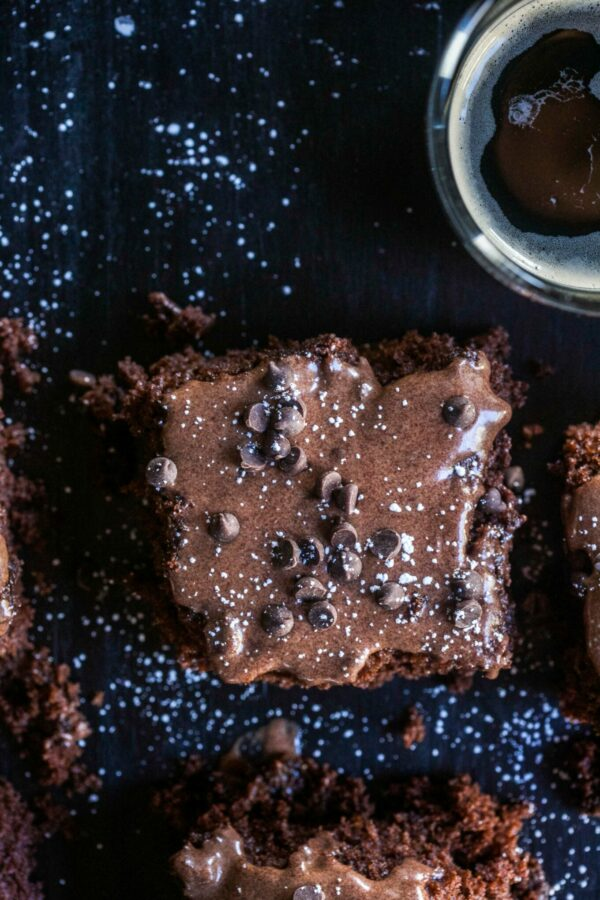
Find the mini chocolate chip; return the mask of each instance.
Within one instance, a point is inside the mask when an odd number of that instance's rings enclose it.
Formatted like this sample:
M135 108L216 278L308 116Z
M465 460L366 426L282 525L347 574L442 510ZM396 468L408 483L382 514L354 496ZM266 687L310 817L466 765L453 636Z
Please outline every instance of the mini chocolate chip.
M292 900L324 900L324 895L320 886L312 884L307 884L299 887L295 890L293 895Z
M272 427L276 430L281 432L287 436L293 437L303 431L306 426L306 421L300 410L292 406L284 406L276 409L272 416Z
M293 476L299 474L307 468L308 463L306 455L303 449L298 447L292 447L286 457L280 460L278 464L280 469L285 473Z
M244 421L247 427L253 431L259 433L264 433L267 429L269 422L269 413L264 403L258 402L247 407L244 414Z
M294 615L288 607L282 604L269 604L263 610L261 616L261 624L264 630L271 636L278 637L282 637L290 633L294 626Z
M452 583L454 595L458 601L464 601L473 599L478 600L482 599L484 595L484 582L482 577L476 571L467 571L459 574L453 579Z
M329 563L329 572L338 580L348 582L358 579L362 570L362 563L360 557L352 551L344 549L334 554Z
M266 465L266 460L261 450L254 443L249 443L238 448L240 457L240 467L249 471L260 471L264 469Z
M241 624L237 618L230 618L225 616L217 618L211 626L207 630L207 635L212 647L220 656L229 657L239 656L242 652L244 648L244 633Z
M307 406L301 398L297 397L286 396L284 397L278 398L278 406L282 409L286 407L294 408L298 410L304 418L306 418L307 412Z
M295 890L293 895L292 900L324 900L324 896L322 890L318 885L308 884L299 887Z
M299 561L300 553L298 545L294 540L287 538L279 541L276 546L273 552L273 562L278 568L287 569L291 569L297 566Z
M356 529L350 523L342 522L335 526L330 538L330 544L335 549L344 548L348 549L354 547L358 540L358 535Z
M482 608L479 602L473 598L457 604L454 611L454 623L456 627L462 630L466 630L476 625L481 620L482 612Z
M334 491L340 487L342 483L342 478L339 472L331 470L324 473L319 477L316 488L316 492L319 497L326 502L330 502Z
M369 543L369 548L373 554L380 559L385 561L397 556L401 548L401 537L395 530L388 528L377 530L370 538Z
M293 374L289 366L283 363L278 364L272 360L268 362L267 371L265 377L265 382L269 388L279 391L290 387L293 379Z
M443 404L442 409L442 415L447 424L462 429L470 428L475 422L477 418L477 409L473 402L467 397L463 395L454 395L446 400Z
M353 483L349 483L337 488L334 492L334 499L337 506L347 515L351 515L355 510L358 497L358 489L357 485Z
M519 466L509 466L504 473L504 482L507 487L515 493L518 494L522 492L525 486L525 478L523 469Z
M376 597L377 602L383 609L394 611L400 608L408 600L404 587L396 582L385 582L378 591Z
M72 369L69 373L69 381L76 387L86 389L94 387L97 382L96 376L93 374L84 370L76 369Z
M328 601L324 600L320 600L311 605L308 610L307 615L308 621L315 630L319 630L326 629L334 625L337 619L337 612L335 607Z
M210 517L209 526L208 530L211 536L217 541L221 543L229 543L236 539L240 531L240 524L237 518L233 513L227 512L218 512Z
M294 586L295 598L302 601L309 600L315 600L326 596L327 590L318 579L310 576L306 576L299 579Z
M263 450L266 456L272 459L280 460L285 458L290 454L291 446L289 439L283 434L276 431L269 431L265 437L263 445Z
M405 597L405 602L399 607L397 619L406 623L416 621L423 613L430 598L418 590L413 590L409 595L408 591Z
M495 515L500 514L506 510L506 505L502 499L502 496L498 488L492 487L482 496L479 502L480 507L489 515Z
M300 562L304 565L310 567L315 567L322 563L325 557L324 547L319 539L311 537L300 542Z
M177 467L174 461L168 458L162 457L156 457L149 462L145 470L146 480L148 484L157 489L159 489L174 485L177 478Z

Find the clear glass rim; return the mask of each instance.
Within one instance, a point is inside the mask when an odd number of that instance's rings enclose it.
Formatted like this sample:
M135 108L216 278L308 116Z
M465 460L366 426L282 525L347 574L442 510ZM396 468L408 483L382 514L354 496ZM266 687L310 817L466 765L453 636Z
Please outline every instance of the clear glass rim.
M486 271L502 283L527 298L572 312L600 317L600 292L572 289L536 276L516 263L487 238L473 218L462 198L455 180L449 151L447 122L455 77L464 59L484 28L489 26L490 13L496 18L516 2L513 0L480 0L466 11L455 28L443 51L435 70L427 107L426 134L430 166L436 187L446 213L466 249Z

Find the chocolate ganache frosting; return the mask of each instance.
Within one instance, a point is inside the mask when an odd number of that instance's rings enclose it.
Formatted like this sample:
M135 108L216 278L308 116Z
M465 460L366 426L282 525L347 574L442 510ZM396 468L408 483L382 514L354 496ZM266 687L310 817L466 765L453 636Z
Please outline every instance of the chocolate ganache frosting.
M255 866L247 860L241 838L233 828L226 828L198 848L188 842L174 859L174 869L184 886L184 895L192 900L231 900L238 897L247 900L325 900L367 900L425 900L429 895L427 888L435 874L433 869L409 858L392 870L388 876L378 881L369 879L336 860L335 855L336 844L332 836L324 832L313 838L291 855L287 866L282 869L269 866Z
M289 678L310 686L353 682L371 658L383 653L425 654L451 668L482 670L493 676L509 659L504 571L493 526L474 536L474 511L484 491L483 477L496 435L510 419L510 407L491 390L488 359L471 351L455 358L446 369L411 374L382 387L365 358L354 365L333 354L289 353L237 374L222 373L213 380L191 380L163 396L165 415L160 456L149 463L146 476L165 502L171 542L168 577L174 601L203 623L207 665L227 682L248 682L261 677Z
M600 676L600 475L596 475L565 496L563 503L563 510L567 547L573 558L582 557L586 564L576 577L576 587L584 599L584 619L585 635L588 655L596 671Z

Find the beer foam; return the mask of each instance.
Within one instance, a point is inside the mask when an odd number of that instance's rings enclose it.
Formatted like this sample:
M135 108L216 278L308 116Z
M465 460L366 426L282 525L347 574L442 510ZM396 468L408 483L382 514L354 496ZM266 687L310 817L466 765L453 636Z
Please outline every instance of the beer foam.
M590 33L600 42L600 0L585 3L580 0L524 0L499 17L476 42L465 58L457 76L452 95L448 121L449 152L454 176L464 203L483 234L506 256L534 275L564 288L593 291L600 290L600 232L574 237L543 235L521 231L510 222L488 189L481 172L481 161L485 148L495 133L496 125L492 109L492 92L507 64L549 33L558 29L575 29ZM515 98L513 114L524 119L535 119L537 103L544 102L544 97L531 96ZM600 90L600 74L593 79L592 88Z

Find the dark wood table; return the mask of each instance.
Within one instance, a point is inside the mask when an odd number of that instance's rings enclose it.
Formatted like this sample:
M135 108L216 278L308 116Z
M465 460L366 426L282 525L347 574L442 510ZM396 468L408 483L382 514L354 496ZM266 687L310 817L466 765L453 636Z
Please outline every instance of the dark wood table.
M35 430L24 465L47 482L53 515L49 535L57 587L38 606L36 636L49 642L55 657L72 663L88 699L99 689L106 694L101 711L85 704L96 729L85 758L105 779L99 798L75 802L78 839L71 845L56 839L43 850L41 872L49 898L168 897L174 894L165 866L171 846L159 819L147 810L152 787L192 750L214 755L245 728L280 713L304 725L306 748L358 774L471 771L486 788L508 798L530 798L538 808L524 839L541 856L561 899L600 897L600 826L577 817L557 768L557 752L575 728L562 721L556 699L559 660L549 637L524 654L518 670L456 697L441 685L394 682L373 693L343 688L325 693L225 687L209 677L182 673L168 647L162 647L143 602L125 590L123 572L146 564L147 554L126 500L112 500L101 481L98 444L71 396L67 373L73 366L107 372L126 353L144 363L161 351L141 323L147 291L161 288L179 302L201 302L221 316L208 344L215 351L276 335L296 338L330 330L363 341L418 328L467 335L498 323L510 330L517 373L529 378L533 360L551 363L556 374L532 383L529 406L515 419L516 457L528 473L528 511L540 539L532 563L522 547L516 569L517 595L522 598L539 582L551 586L566 622L574 613L562 587L557 485L547 472L568 423L600 416L600 323L526 302L493 281L458 247L432 188L424 146L424 110L435 57L466 3L395 0L169 0L6 2L1 13L0 120L0 235L2 312L28 315L43 337L38 359L48 376L36 396L12 409ZM423 705L428 725L427 739L414 753L404 750L394 724L411 701ZM30 793L27 765L5 740L0 767ZM520 426L541 421L545 430L529 451L523 447Z

